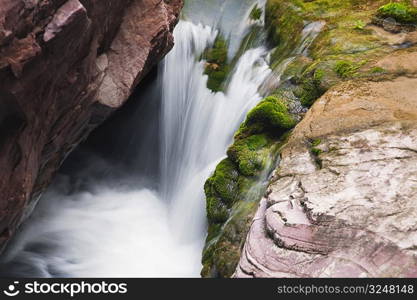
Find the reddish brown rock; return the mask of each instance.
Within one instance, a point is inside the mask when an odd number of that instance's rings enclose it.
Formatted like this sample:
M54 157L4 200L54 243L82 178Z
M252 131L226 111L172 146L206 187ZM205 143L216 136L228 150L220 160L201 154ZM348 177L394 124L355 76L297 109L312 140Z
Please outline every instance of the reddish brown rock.
M125 102L135 87L146 74L173 46L172 31L177 21L183 0L0 0L0 196L0 248L4 245L34 205L36 199L46 187L64 159L89 132Z

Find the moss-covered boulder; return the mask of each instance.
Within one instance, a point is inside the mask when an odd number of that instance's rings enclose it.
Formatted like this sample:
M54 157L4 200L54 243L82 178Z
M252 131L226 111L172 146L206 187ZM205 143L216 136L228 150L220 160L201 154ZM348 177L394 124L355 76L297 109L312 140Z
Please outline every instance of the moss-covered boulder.
M407 52L408 43L389 32L382 27L376 27L374 20L391 7L389 0L268 0L265 9L266 29L272 50L270 65L274 71L273 76L263 93L269 95L251 110L235 135L234 144L227 150L227 158L220 163L211 177L207 181L205 187L209 228L203 255L203 276L227 277L232 275L238 262L242 244L245 238L258 202L262 196L268 176L273 169L287 132L302 118L307 109L330 88L345 81L377 81L402 75L412 59L407 63L399 58L394 68L395 54L392 58L392 53ZM320 166L321 153L320 140L310 140L310 152ZM304 29L311 23L321 24L320 31L311 38L306 38ZM400 21L402 13L390 8L390 17ZM400 3L407 6L408 13L413 10L409 1Z
M386 28L375 29L375 18L392 18L399 22L410 24L414 22L416 8L411 5L411 1L403 1L391 2L387 0L335 0L331 1L323 0L308 1L294 0L267 0L265 16L270 42L275 48L271 57L271 68L276 69L282 69L282 65L292 57L291 63L285 66L281 82L285 85L285 80L290 80L294 94L305 107L309 107L326 91L333 86L346 80L364 77L374 77L381 74L375 71L375 62L381 57L410 44L406 39L397 38L398 44L392 44L387 37L395 39L390 32L384 33ZM310 44L307 50L300 53L298 49L302 46L306 26L314 22L322 22L326 24Z
M295 125L294 119L292 117L289 113L286 104L280 99L276 96L269 96L263 100L253 109L249 112L246 120L241 127L238 133L238 136L243 135L250 133L264 132L268 132L273 134L280 133L291 128Z
M225 159L218 164L214 173L213 176L208 179L205 184L205 188L207 212L207 216L211 223L221 223L226 221L228 217L228 210L233 203L238 191L238 184L239 174L235 166L232 161L228 159Z
M295 32L301 32L304 26L303 16L299 14L297 6L293 5L292 1L284 1L268 0L265 9L265 20L270 42L276 49L272 55L272 62L277 63L290 54L302 36L292 34Z
M387 4L380 7L377 12L377 17L382 18L392 18L396 21L400 23L407 24L417 24L417 8L411 5L409 1L403 1L401 2L391 2Z
M220 33L216 38L212 47L208 49L203 53L202 58L206 60L206 64L204 74L208 75L207 87L215 92L222 91L224 87L224 83L229 73L230 69L228 62L228 46L227 42Z
M262 157L259 156L257 152L267 145L269 141L265 135L261 134L262 135L252 135L245 139L238 140L229 148L227 153L229 158L238 166L238 169L241 174L247 176L251 176L255 175L258 171L262 170L265 164Z
M285 102L277 96L268 96L252 109L236 134L234 143L228 148L227 157L218 164L213 174L205 183L207 215L209 225L205 248L203 252L203 265L202 276L228 277L232 275L240 257L240 249L250 225L250 221L256 209L259 200L264 191L266 180L275 165L279 150L285 137L284 133L288 132L296 123L293 117L289 112Z

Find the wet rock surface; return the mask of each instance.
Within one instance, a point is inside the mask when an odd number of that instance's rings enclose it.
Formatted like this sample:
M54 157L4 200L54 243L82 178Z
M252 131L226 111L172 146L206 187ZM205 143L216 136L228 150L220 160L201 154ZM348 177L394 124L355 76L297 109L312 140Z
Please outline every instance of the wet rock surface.
M318 173L331 158L324 159L325 151L315 144L325 145L326 138L335 135L342 136L376 127L388 122L406 121L415 120L415 112L416 38L415 26L403 24L399 20L394 22L401 30L390 31L386 24L374 22L382 5L388 4L386 0L358 1L325 1L267 0L265 8L265 19L269 42L276 47L272 50L270 66L273 71L259 91L264 95L276 94L285 102L297 121L306 118L291 134L291 143L282 151L280 169L276 173L279 178L309 171L312 175L309 181L311 186L320 185L322 173ZM275 231L274 214L268 214L272 225L262 224L260 228L268 228L269 233L249 233L249 240L243 249L244 238L241 238L238 247L220 247L212 253L213 261L237 261L241 256L241 250L246 251L246 258L250 260L250 249L260 249L253 261L255 266L272 263L267 261L272 257L259 258L263 252L267 253L268 246L260 240L260 234L264 234L268 239ZM246 236L253 215L253 209L235 219L239 225L239 232ZM226 273L218 264L208 276L230 277L237 264L230 264ZM282 243L292 245L296 242L286 239L279 240L269 239L270 246ZM277 272L268 272L264 273L257 272L255 276L287 276ZM329 186L333 185L330 180L337 180L336 185L341 179L336 176L332 178L326 176ZM347 187L355 190L356 181L343 183ZM241 270L253 271L246 265ZM378 153L372 151L367 159ZM305 243L293 247L307 247ZM254 246L257 239L262 245ZM292 276L309 276L308 273L302 274ZM331 189L326 191L331 198ZM265 219L265 213L258 213ZM238 270L238 276L245 275ZM353 153L360 150L352 148ZM309 217L304 214L301 219ZM383 167L374 164L375 168ZM253 200L257 203L262 199ZM354 161L351 168L355 168ZM333 170L338 166L331 166Z
M47 186L65 157L99 124L126 101L135 87L146 74L173 46L172 32L182 6L182 0L54 0L32 1L0 0L0 166L2 171L0 181L0 247L4 246L24 218L29 214L38 197Z
M411 70L408 77L398 77L389 81L346 82L331 89L312 106L303 121L299 123L281 154L281 162L259 207L246 240L234 277L417 277L417 228L416 221L417 137L417 104L415 97L417 93L417 79L413 78Z

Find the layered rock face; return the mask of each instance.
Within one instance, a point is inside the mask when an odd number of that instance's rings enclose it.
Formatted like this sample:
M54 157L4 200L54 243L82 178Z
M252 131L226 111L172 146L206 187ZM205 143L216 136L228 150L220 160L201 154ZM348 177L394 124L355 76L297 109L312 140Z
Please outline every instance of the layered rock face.
M378 242L361 245L370 236L366 233L377 229L368 226L382 222L388 227L379 227L374 239L380 236L393 239L383 243L399 249L393 257L400 258L412 252L414 228L411 224L414 217L413 208L413 164L412 141L416 134L412 131L402 131L402 121L412 126L415 121L415 102L417 10L411 3L400 2L391 4L386 0L315 0L309 1L287 0L267 0L265 8L265 29L268 33L270 43L277 47L272 50L270 64L273 71L261 90L286 105L292 116L298 121L304 119L294 132L272 129L274 137L269 148L271 157L281 156L281 162L269 187L269 194L263 200L255 218L257 206L265 190L250 198L244 197L253 181L262 182L257 174L245 177L239 167L239 162L228 157L227 163L220 163L206 185L209 232L203 255L203 276L211 277L250 276L268 277L297 276L411 276L405 267L401 271L384 272L389 265L376 270L368 266ZM398 205L396 193L408 201L400 222L408 225L400 228L393 219L382 217L389 214ZM405 234L409 232L408 242L400 245L399 239L405 240L399 232L395 237L386 233L396 226ZM335 257L340 254L350 260L349 266L357 264L355 271L345 267ZM211 218L213 209L228 209L220 221ZM369 208L368 197L372 202L375 215L360 215ZM400 156L394 147L401 147L406 138L411 139ZM251 153L253 161L262 160L261 151ZM243 143L236 138L228 153L233 154L233 149ZM262 115L258 119L268 123L269 116ZM337 266L339 273L328 271L331 266ZM406 11L406 23L403 14L398 15L397 11ZM384 247L382 258L390 255ZM346 231L336 229L346 223ZM370 272L358 272L362 266ZM385 140L393 141L392 145L383 144ZM283 149L289 134L291 138ZM265 112L274 111L269 107Z
M399 77L386 81L358 81L346 82L331 89L313 105L303 121L299 123L281 154L281 162L255 216L245 244L234 277L417 277L417 184L417 88L416 67L409 63L407 77ZM416 54L410 50L388 56L377 63L387 69L396 68Z
M0 165L1 169L0 184L0 248L4 245L34 205L36 199L45 188L64 159L89 132L126 101L135 87L146 74L173 46L173 32L183 0L0 0Z

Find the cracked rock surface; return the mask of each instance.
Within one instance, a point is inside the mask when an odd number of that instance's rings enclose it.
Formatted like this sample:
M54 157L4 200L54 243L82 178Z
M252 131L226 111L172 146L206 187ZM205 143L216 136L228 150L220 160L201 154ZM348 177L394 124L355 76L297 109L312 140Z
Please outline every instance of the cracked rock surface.
M244 246L239 264L235 272L234 277L417 277L417 80L411 76L380 82L347 82L332 89L316 102L303 121L296 127L282 153L280 165L276 171L265 196L261 201Z
M182 0L0 0L0 169L0 249L4 246L24 218L29 214L37 198L46 187L65 157L100 123L125 102L139 82L147 73L173 46L173 32L182 4Z

